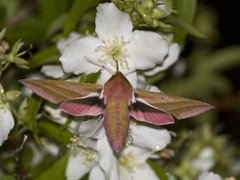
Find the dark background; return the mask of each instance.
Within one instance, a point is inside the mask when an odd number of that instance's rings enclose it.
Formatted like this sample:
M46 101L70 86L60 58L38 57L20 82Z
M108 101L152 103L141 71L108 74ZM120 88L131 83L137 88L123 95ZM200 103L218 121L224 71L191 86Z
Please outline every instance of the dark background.
M214 47L215 49L219 49L227 46L240 45L240 10L239 5L237 1L213 0L204 0L202 2L212 9L215 10L218 16L218 21L217 28L220 34L218 42ZM232 82L233 88L233 96L229 98L229 103L233 105L237 103L238 104L238 108L231 106L227 106L227 108L223 109L219 112L219 122L224 124L224 129L223 127L222 133L230 134L230 137L236 142L240 144L240 68L237 67L225 72L224 72L226 76L230 78Z
M219 21L218 22L218 28L221 34L220 41L217 46L218 47L222 47L231 45L238 44L240 43L240 13L239 4L233 1L219 0L204 0L204 3L213 9L217 12Z

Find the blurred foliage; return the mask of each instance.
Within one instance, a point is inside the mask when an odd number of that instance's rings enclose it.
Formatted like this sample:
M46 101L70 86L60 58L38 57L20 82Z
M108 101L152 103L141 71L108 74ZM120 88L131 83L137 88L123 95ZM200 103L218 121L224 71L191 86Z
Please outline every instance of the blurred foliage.
M159 86L162 91L171 94L203 100L216 105L216 110L196 118L166 127L177 134L173 139L171 148L175 155L169 159L164 157L161 161L148 161L152 167L163 180L171 176L181 179L194 179L202 170L194 168L192 163L206 147L212 149L214 155L211 160L214 164L210 169L225 177L232 175L240 178L240 154L239 140L231 141L231 129L225 129L225 123L232 120L229 116L228 120L221 121L221 112L236 112L238 121L240 114L239 108L240 100L239 80L238 80L240 64L240 45L238 45L215 49L221 35L216 27L218 21L216 12L195 0L172 0L173 4L169 4L170 8L161 11L157 10L153 0L149 0L143 5L140 0L112 0L118 7L130 15L136 29L149 29L166 34L174 32L174 40L180 44L183 52L179 60L173 67L157 76L147 78L147 82ZM96 5L100 2L106 2L98 0L81 1L77 0L28 0L24 1L18 0L0 0L0 30L5 29L0 34L0 64L1 82L6 90L13 89L25 91L18 82L19 79L35 75L43 76L39 71L42 65L51 64L59 64L59 53L56 47L56 42L63 37L67 37L72 30L83 34L91 34L94 30L94 22ZM67 150L67 145L72 134L57 123L51 122L49 117L44 114L43 106L45 102L35 96L30 96L25 99L23 94L18 100L11 103L16 121L16 127L12 132L9 139L0 149L0 180L23 179L27 178L36 179L45 179L50 176L54 179L63 179L68 157ZM95 83L100 73L90 75L81 75L80 80L85 82ZM51 145L58 146L59 151L57 155L46 149ZM227 76L232 71L237 72L235 76ZM23 141L24 134L28 136L27 142ZM24 143L20 152L16 150ZM36 160L34 156L41 156L40 160ZM221 133L227 130L228 134ZM235 125L240 128L240 124Z

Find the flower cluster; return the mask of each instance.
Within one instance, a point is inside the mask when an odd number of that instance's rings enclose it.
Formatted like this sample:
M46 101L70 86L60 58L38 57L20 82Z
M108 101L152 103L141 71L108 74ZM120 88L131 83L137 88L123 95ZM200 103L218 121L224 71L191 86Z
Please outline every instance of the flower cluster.
M127 13L122 12L117 9L113 3L106 3L104 4L100 4L97 9L96 22L96 31L97 37L90 36L79 38L75 35L71 35L71 42L66 44L62 51L62 55L60 58L64 71L64 72L77 74L86 73L92 73L102 69L99 83L103 84L110 78L112 74L118 70L124 74L131 83L134 88L137 87L137 77L135 69L150 69L154 71L151 74L161 71L168 67L177 60L179 52L179 46L170 42L165 38L157 33L153 32L136 30L133 31L133 26L130 18ZM160 64L160 69L154 70L152 68ZM77 40L73 41L74 38L78 38Z
M157 33L147 31L133 30L133 26L129 15L117 9L113 3L100 4L97 8L96 23L96 31L97 37L92 36L82 37L76 33L72 33L68 39L62 40L58 43L58 48L61 53L60 61L63 67L55 66L44 66L41 71L56 78L62 77L66 73L72 73L76 75L84 73L94 73L100 70L101 74L97 83L103 84L117 71L121 71L127 78L134 88L144 85L138 81L142 78L136 74L137 69L146 70L145 75L152 75L167 68L177 60L180 48L176 43L172 43L164 37ZM66 172L67 179L79 179L89 172L89 179L158 179L154 172L147 163L148 158L160 158L154 153L162 150L170 143L171 137L170 132L160 127L151 127L133 122L130 125L129 135L126 146L117 158L108 142L104 129L101 126L101 120L97 119L91 119L80 123L73 121L69 126L69 130L78 135L72 138L72 143L69 147L71 153ZM45 106L45 110L49 112L61 124L66 123L66 118L61 117L60 112L49 106Z
M196 7L196 1L150 0L113 0L109 3L98 4L99 1L71 1L59 0L57 8L53 9L54 3L40 3L32 2L26 6L15 0L9 9L8 3L0 3L4 18L0 18L0 24L4 24L8 27L0 31L0 176L4 179L58 179L77 180L81 179L100 180L155 180L160 179L235 180L235 177L225 177L231 174L238 179L240 175L240 153L238 145L230 143L235 136L224 120L223 126L217 122L218 116L236 109L234 95L230 93L232 77L226 77L217 69L238 65L239 47L212 50L213 40L199 40L214 32L218 34L209 22L215 21L215 14L202 3ZM207 103L187 98L183 96L207 100L216 106L215 110L202 116L194 117L215 107ZM185 45L188 33L197 38L191 39L190 50ZM21 17L22 13L14 12L22 9L27 11L27 16ZM218 131L229 131L232 136L231 141L227 135ZM222 106L226 99L226 94L232 100ZM181 48L184 48L184 57L179 58ZM195 117L191 120L181 121L180 120ZM33 13L32 8L39 10ZM230 56L234 59L226 61ZM23 43L19 38L28 43Z

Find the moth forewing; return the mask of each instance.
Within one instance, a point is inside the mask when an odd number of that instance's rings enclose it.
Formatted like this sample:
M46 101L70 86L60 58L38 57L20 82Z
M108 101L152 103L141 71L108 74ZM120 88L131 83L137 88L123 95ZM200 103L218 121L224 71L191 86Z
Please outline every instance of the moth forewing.
M136 96L140 99L142 99L152 106L164 111L167 112L172 115L177 119L183 119L195 116L214 108L215 107L207 103L199 101L181 97L168 95L164 93L151 92L147 91L137 90L135 92Z
M40 96L44 99L51 102L52 103L57 104L65 100L73 99L91 96L94 95L99 96L99 92L101 91L102 87L101 85L90 84L86 83L71 82L58 80L53 80L33 79L27 79L19 81L35 93Z

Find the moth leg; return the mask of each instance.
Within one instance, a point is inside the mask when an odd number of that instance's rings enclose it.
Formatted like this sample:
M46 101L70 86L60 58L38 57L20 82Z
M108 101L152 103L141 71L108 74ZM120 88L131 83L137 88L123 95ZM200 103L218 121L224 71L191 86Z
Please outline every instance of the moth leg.
M100 122L100 124L98 128L97 128L92 136L92 138L96 138L96 137L99 133L101 129L102 127L103 129L103 124L104 120L102 115L100 115L98 119L96 120Z

